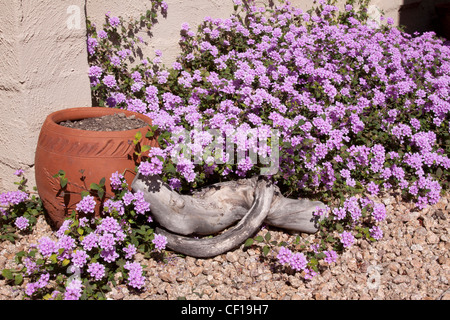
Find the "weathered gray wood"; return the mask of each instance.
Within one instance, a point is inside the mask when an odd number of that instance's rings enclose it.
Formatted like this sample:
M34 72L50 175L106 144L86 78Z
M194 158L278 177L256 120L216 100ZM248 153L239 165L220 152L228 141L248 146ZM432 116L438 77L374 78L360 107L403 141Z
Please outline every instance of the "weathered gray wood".
M186 255L201 258L213 257L233 249L237 247L254 234L261 225L268 214L271 207L273 192L273 185L269 184L265 181L259 181L257 185L253 204L250 209L239 222L238 224L219 235L211 238L206 238L198 239L177 235L158 228L156 232L167 237L167 248Z
M182 235L210 235L221 231L227 228L241 219L249 209L253 201L255 189L255 185L239 184L222 187L211 187L203 193L199 193L195 196L185 195L181 195L176 192L157 175L144 177L138 173L131 186L134 191L143 191L145 200L151 204L151 212L153 219L166 229L172 232Z
M145 177L141 175L137 175L131 186L134 191L143 191L145 199L151 204L152 218L169 231L182 235L209 235L217 233L232 225L241 219L251 207L253 202L255 189L258 177L218 183L200 190L191 195L180 195L169 186L157 175ZM303 199L298 200L283 197L275 185L272 206L268 216L264 222L270 225L290 230L308 233L315 233L318 229L318 217L314 216L315 207L325 208L322 202Z
M138 173L131 185L133 191L143 191L145 200L151 204L151 213L154 220L160 224L163 229L158 229L157 233L165 235L168 239L167 247L177 252L197 257L209 257L222 253L235 247L244 241L264 223L281 228L308 233L315 233L318 229L318 221L319 217L314 215L317 208L326 208L322 202L303 199L298 200L286 198L281 194L280 189L261 177L218 183L199 190L190 195L181 195L175 191L158 176L143 176ZM216 237L199 239L191 236L213 235L217 234L235 224L235 226Z

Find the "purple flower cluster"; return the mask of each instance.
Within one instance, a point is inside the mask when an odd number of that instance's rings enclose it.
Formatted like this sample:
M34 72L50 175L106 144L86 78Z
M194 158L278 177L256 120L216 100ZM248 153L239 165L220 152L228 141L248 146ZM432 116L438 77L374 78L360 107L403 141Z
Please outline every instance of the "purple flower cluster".
M377 240L381 240L383 237L383 233L382 229L378 226L373 226L373 227L369 229L369 230L371 237L372 237Z
M49 281L50 275L49 273L46 273L42 274L37 282L32 282L27 284L26 289L25 291L26 295L31 296L39 289L46 287Z
M155 246L155 248L159 251L164 250L166 246L167 242L167 238L165 236L161 235L155 234L154 238L152 241L152 242Z
M66 287L66 291L64 295L64 300L79 300L81 296L82 292L82 281L78 279L73 279Z
M117 201L110 199L109 199L104 202L103 212L110 214L115 213L121 216L124 215L125 211L124 205L122 201L118 200Z
M284 265L289 263L292 256L292 251L287 248L283 246L282 246L279 251L277 257L278 260L280 264Z
M336 252L332 250L327 250L329 251L324 251L324 253L326 257L324 259L325 262L330 263L336 262L337 258L337 254Z
M247 16L248 24L243 24L237 14L227 19L214 19L206 17L197 34L192 33L189 24L183 22L181 44L185 50L175 63L173 77L164 69L153 70L154 66L147 61L133 75L129 90L123 92L126 97L124 106L150 116L161 129L174 134L183 130L194 132L193 128L205 128L218 130L225 135L235 131L234 143L240 153L254 152L254 144L246 139L252 130L266 126L270 129L277 129L283 140L279 166L280 176L287 176L299 182L291 184L317 189L322 186L330 190L342 182L342 187L353 188L362 185L369 194L376 195L383 189L398 187L421 197L417 205L435 204L439 187L435 184L431 188L412 186L413 182L439 167L446 169L450 168L450 159L438 151L438 140L434 131L448 132L449 92L448 80L450 72L449 49L429 33L413 37L396 29L389 24L378 28L359 21L352 8L343 12L340 18L333 18L338 11L338 7L327 5L310 15L288 4L278 7L270 13L252 4L241 8ZM166 151L181 150L187 145L193 152L175 159L177 172L175 178L192 184L201 173L208 175L218 172L227 177L252 175L259 167L245 157L224 168L220 166L209 166L207 171L196 155L204 155L209 142L186 141L182 139L169 144ZM100 67L91 70L91 77L103 81L107 93L112 97L118 94L115 79L103 74ZM169 160L162 156L141 164L138 170L145 175L162 173L164 161ZM374 130L377 123L380 130L387 134L380 140L372 136L372 145L365 145L354 138ZM387 138L400 148L411 146L411 152L392 158L383 143ZM406 111L412 118L406 121L399 115ZM247 44L241 51L236 49L238 42ZM434 123L431 129L421 124L427 121ZM291 171L294 163L297 168L295 176ZM177 85L168 87L170 81Z
M84 197L83 198L76 206L76 210L80 212L88 214L89 213L94 213L95 205L96 207L96 202L93 196L88 195Z
M100 263L96 262L89 264L87 270L91 277L96 281L98 281L102 279L105 275L105 266Z
M0 194L0 206L8 207L17 205L24 202L29 199L29 194L23 191L19 190L15 191L10 191Z
M294 253L289 249L283 246L282 246L279 251L277 255L277 258L280 264L284 265L288 265L293 269L298 271L305 270L308 262L307 259L303 253Z
M123 175L116 171L116 172L111 175L110 180L110 184L112 189L115 190L119 190L119 191L123 189L123 184L126 184L126 180L125 180Z
M126 255L125 254L125 259L132 259L135 254L136 254L137 250L136 246L132 244L129 244L127 247L123 248L123 252L124 251Z
M149 152L148 156L149 160L147 161L141 162L138 169L139 173L140 173L145 176L162 174L163 170L163 165L166 155L165 151L159 148L152 148Z
M77 267L82 269L87 262L88 258L86 251L82 250L75 250L77 251L73 252L71 256L73 264Z
M143 275L143 271L142 266L138 263L136 262L132 263L128 261L127 261L124 267L128 272L128 284L132 287L138 289L142 289L145 283L145 278Z
M56 242L52 240L48 237L44 237L39 240L38 249L39 251L43 257L48 257L57 252L57 247Z
M27 218L23 217L18 217L15 221L15 225L18 229L22 230L26 229L29 225L29 220Z
M134 195L134 208L136 212L136 213L144 215L145 213L149 212L150 208L150 203L147 202L144 197L144 193L141 191L137 191Z
M343 231L340 236L341 238L340 240L344 247L347 248L353 245L355 238L352 233L348 231Z

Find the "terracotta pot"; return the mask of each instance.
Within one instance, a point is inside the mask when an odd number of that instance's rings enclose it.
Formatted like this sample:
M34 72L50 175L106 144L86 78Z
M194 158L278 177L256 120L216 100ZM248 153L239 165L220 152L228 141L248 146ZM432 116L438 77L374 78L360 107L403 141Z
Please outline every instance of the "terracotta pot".
M139 130L143 135L142 145L158 146L156 137L151 140L144 137L149 129L148 126L133 130L108 132L104 131L89 131L65 127L58 124L63 121L91 118L118 113L123 113L127 116L134 115L151 125L151 119L141 114L125 110L99 107L85 107L61 110L48 115L41 129L35 155L35 175L38 192L48 215L54 227L59 228L66 217L72 213L81 198L80 192L84 189L89 189L91 183L99 183L102 178L106 178L106 195L101 199L96 198L97 205L95 211L95 217L101 216L102 208L102 202L113 194L110 184L110 176L117 171L124 174L125 178L130 186L135 175L134 170L136 165L135 146L132 141ZM59 178L52 177L60 171L64 170L69 183L62 190Z

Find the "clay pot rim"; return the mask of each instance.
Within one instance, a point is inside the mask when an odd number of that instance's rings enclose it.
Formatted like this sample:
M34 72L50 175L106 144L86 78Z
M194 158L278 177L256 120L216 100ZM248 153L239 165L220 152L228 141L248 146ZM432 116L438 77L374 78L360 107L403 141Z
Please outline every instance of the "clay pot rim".
M60 122L70 120L79 120L88 118L92 118L119 113L123 113L127 116L135 115L138 118L146 122L150 125L152 124L152 119L145 115L132 111L121 109L102 107L79 107L75 108L69 108L56 111L48 115L45 121L49 131L57 132L61 134L73 136L93 136L98 138L107 137L121 137L125 134L129 133L133 135L139 131L147 128L149 126L144 126L140 128L128 130L116 131L92 131L66 127L58 124Z

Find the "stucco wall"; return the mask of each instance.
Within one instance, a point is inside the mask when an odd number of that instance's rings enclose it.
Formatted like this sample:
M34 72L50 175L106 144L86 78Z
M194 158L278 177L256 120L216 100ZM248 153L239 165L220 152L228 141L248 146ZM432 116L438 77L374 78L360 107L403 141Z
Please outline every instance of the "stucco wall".
M90 93L89 82L86 75L88 69L85 44L84 1L78 0L63 1L41 0L0 0L0 69L0 104L1 108L0 145L0 191L15 189L14 181L18 181L13 174L16 169L23 168L30 179L30 186L34 185L34 152L40 127L47 114L55 110L78 106L90 106ZM74 5L79 9L80 25L74 24L67 10Z
M86 37L85 14L99 26L103 24L106 12L110 11L111 15L135 18L150 8L150 0L39 0L0 0L0 89L0 116L1 120L0 133L0 192L16 189L14 182L18 180L12 175L16 169L24 169L30 181L29 186L34 186L34 174L33 169L34 153L41 124L49 113L65 108L91 106L86 49ZM144 56L152 58L156 49L163 51L163 63L170 66L179 53L178 44L180 27L183 22L188 22L193 29L207 16L215 18L227 18L233 10L232 0L166 0L169 6L167 17L158 16L159 23L152 28L152 37L143 35L148 44L144 51ZM372 0L374 14L377 8L383 9L385 16L394 18L396 25L402 21L399 13L405 4L410 5L405 9L411 15L422 16L423 25L431 19L425 16L435 1L440 2L449 0ZM314 0L292 0L292 4L307 11L312 5Z

